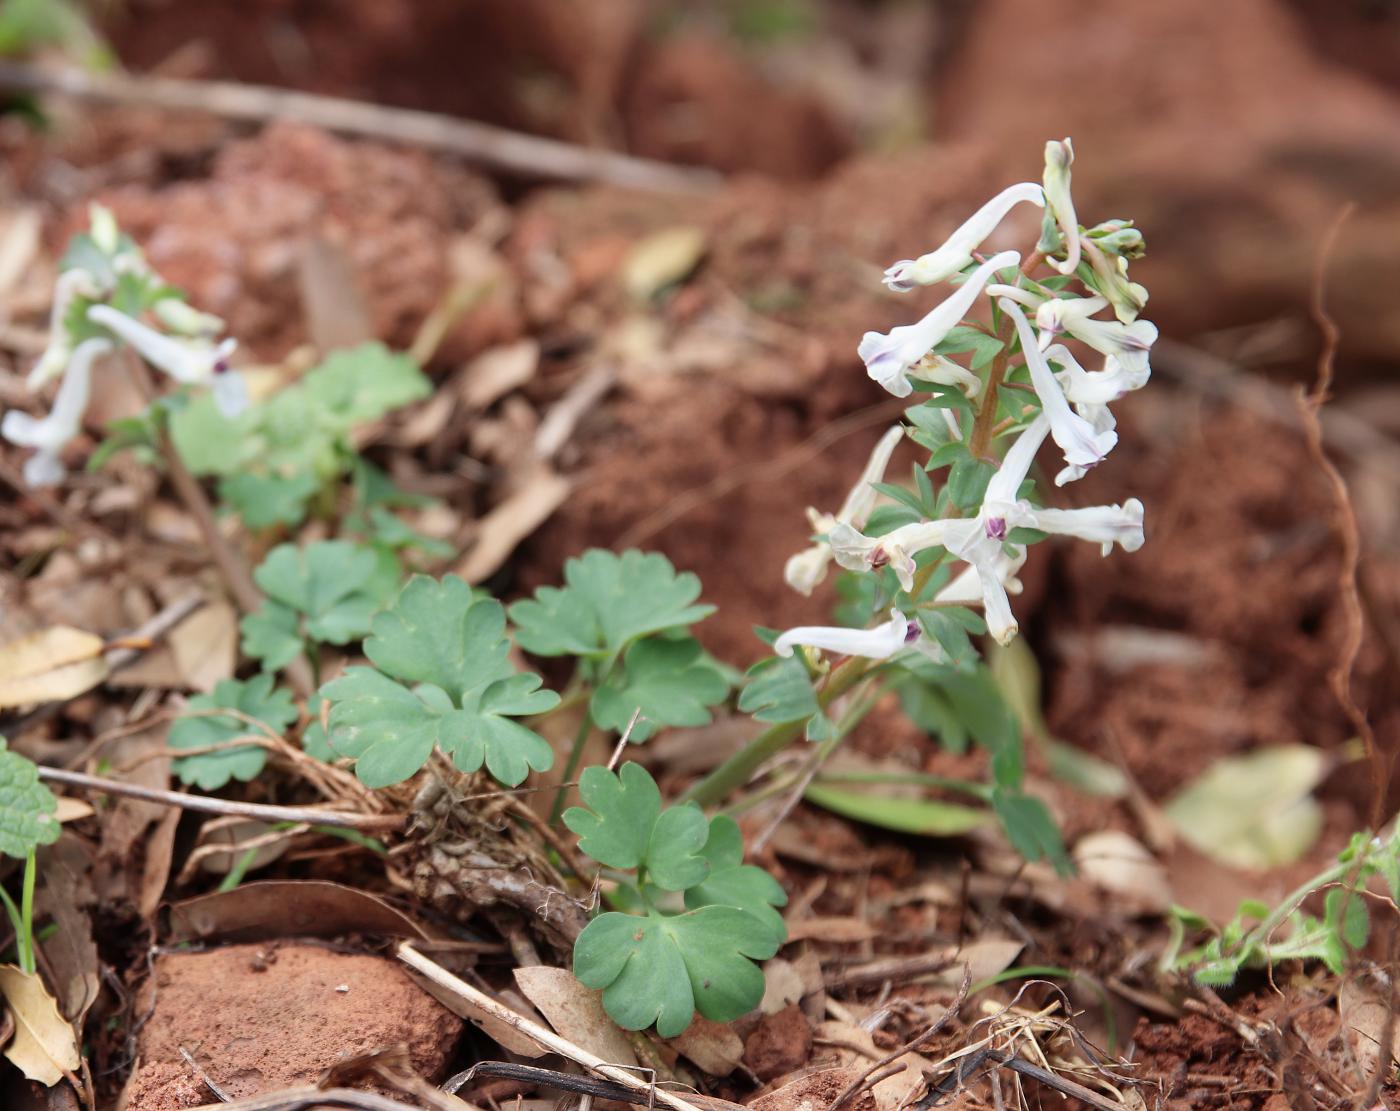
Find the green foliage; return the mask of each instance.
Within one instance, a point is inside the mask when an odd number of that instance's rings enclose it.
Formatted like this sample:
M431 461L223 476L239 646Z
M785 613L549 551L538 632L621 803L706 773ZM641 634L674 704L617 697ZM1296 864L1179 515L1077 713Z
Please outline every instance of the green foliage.
M335 753L356 758L356 775L370 787L385 786L409 778L426 763L435 746L446 752L461 771L471 772L485 766L498 781L516 787L532 769L544 771L552 765L553 751L544 739L512 718L543 713L558 704L558 695L541 687L538 675L516 672L508 660L504 610L498 602L479 595L460 579L450 576L438 581L417 574L404 588L390 608L374 617L364 651L375 667L354 667L322 688L322 695L331 703L329 743Z
M743 864L741 834L735 821L722 815L709 820L693 803L662 809L660 791L646 770L629 761L615 774L602 767L588 767L580 778L580 793L587 807L570 808L563 817L585 853L609 868L634 872L631 881L621 879L613 903L639 909L640 914L606 912L589 924L575 941L574 973L585 986L603 990L603 1003L609 1015L625 1029L641 1029L655 1023L661 1037L683 1033L696 1010L711 1021L728 1022L754 1008L763 996L764 979L754 961L771 958L787 935L776 908L786 901L781 887L763 869ZM666 892L683 892L684 911L667 905Z
M589 710L596 725L622 733L637 710L641 714L629 737L635 744L649 738L657 726L700 726L711 722L708 708L724 700L730 685L721 673L704 661L700 644L691 638L665 639L657 637L635 641L625 652L622 667L609 682L595 689Z
M714 606L694 604L702 589L698 578L692 573L678 573L664 555L630 550L620 555L595 548L565 563L565 588L542 587L533 598L512 604L510 615L517 628L517 640L523 649L539 656L574 655L609 666L626 647L640 637L690 625L712 614Z
M211 694L197 696L189 700L186 712L171 727L168 744L175 749L201 749L260 734L260 728L280 736L297 718L298 714L289 692L274 688L272 675L262 674L245 681L230 679L219 681ZM261 772L266 762L266 750L259 745L236 745L214 752L204 752L176 759L172 768L184 783L194 784L207 791L217 790L233 779L245 782L252 780ZM209 712L218 710L235 710L238 715Z
M220 496L253 528L298 524L306 517L310 502L324 487L349 475L358 458L350 438L353 430L430 393L432 385L407 355L394 353L380 343L370 343L334 353L296 383L255 404L234 420L222 416L209 397L199 397L171 416L170 430L173 443L194 474L219 476Z
M387 602L398 582L398 565L391 555L386 562L372 550L345 541L320 541L300 549L289 543L274 548L255 571L253 576L268 598L260 610L242 618L243 651L273 671L286 666L311 643L343 645L368 635L372 616Z
M0 853L25 860L39 845L53 843L62 831L56 818L57 800L50 790L39 780L37 768L33 762L8 748L5 738L0 735Z
M1400 901L1400 828L1384 839L1357 833L1332 866L1305 882L1274 908L1253 899L1240 902L1237 915L1206 943L1185 953L1180 950L1187 931L1209 927L1207 920L1182 907L1172 907L1172 940L1161 962L1164 968L1190 972L1200 983L1216 986L1230 986L1244 969L1268 968L1288 960L1321 960L1333 974L1344 975L1351 955L1365 945L1370 933L1369 906L1364 890L1368 881L1378 877L1386 884L1391 900ZM1323 892L1323 917L1304 912L1301 907L1308 898Z

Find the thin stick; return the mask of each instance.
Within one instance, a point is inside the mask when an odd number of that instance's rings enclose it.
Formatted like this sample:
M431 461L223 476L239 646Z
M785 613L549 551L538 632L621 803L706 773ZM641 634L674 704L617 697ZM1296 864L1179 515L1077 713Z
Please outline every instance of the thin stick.
M181 1056L200 1080L221 1102L226 1104L232 1101L232 1097L218 1085L212 1079L184 1045L178 1045L177 1049Z
M872 1064L828 1105L827 1111L837 1111L852 1097L869 1085L873 1087L875 1075L907 1053L925 1044L940 1032L957 1013L966 998L971 986L971 965L967 963L964 967L964 976L955 1000L930 1027Z
M617 1083L540 1067L509 1062L484 1061L456 1074L442 1085L444 1091L455 1094L477 1076L499 1077L595 1098L648 1106L652 1100L650 1091L640 1092ZM693 1095L690 1098L702 1109L728 1109L742 1106L719 1098Z
M642 1081L623 1068L613 1065L516 1012L452 974L404 942L396 946L395 953L399 959L425 976L435 984L460 997L544 1047L567 1058L599 1075L622 1084L634 1091L654 1095L655 1099L678 1111L698 1111L695 1105L668 1091Z
M339 98L260 86L218 81L198 81L120 74L91 74L76 69L46 70L20 64L0 63L0 88L35 93L52 93L100 103L149 106L176 111L201 111L228 118L261 122L290 119L340 133L455 153L491 169L538 179L595 182L661 192L696 194L713 190L721 180L718 174L522 134L498 127L422 111L388 107Z
M411 1106L372 1092L343 1088L321 1090L311 1085L275 1093L260 1094L229 1102L202 1105L191 1111L309 1111L314 1108L327 1107L357 1108L366 1111L411 1111Z
M349 829L390 831L402 829L407 819L402 815L372 815L305 807L295 807L250 803L151 788L76 772L41 765L38 770L40 780L201 812L245 817L268 822L303 822Z

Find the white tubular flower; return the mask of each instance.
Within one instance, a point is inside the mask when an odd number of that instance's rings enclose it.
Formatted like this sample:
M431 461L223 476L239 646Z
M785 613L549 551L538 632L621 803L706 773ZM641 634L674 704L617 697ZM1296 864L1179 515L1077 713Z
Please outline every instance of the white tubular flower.
M33 391L62 374L67 366L74 349L65 322L76 298L97 298L102 292L92 275L86 270L76 268L62 272L55 282L53 303L51 308L48 345L28 374L27 385Z
M1150 374L1149 352L1158 335L1157 327L1149 321L1137 320L1130 324L1090 319L1092 315L1105 307L1108 302L1104 297L1049 299L1036 312L1036 323L1041 332L1040 343L1043 350L1059 335L1066 333L1106 356L1113 356L1127 373L1145 376Z
M891 609L889 621L872 629L857 629L825 626L799 627L788 630L778 637L773 646L776 654L782 657L792 657L795 646L801 645L839 654L879 660L887 659L903 648L914 645L920 639L921 629L918 622L909 620L897 610Z
M1128 552L1137 551L1144 542L1144 507L1139 499L1131 498L1120 505L1099 506L1065 510L1036 508L1025 502L1019 504L1013 517L1016 527L1024 527L1099 543L1103 555L1109 555L1115 543Z
M993 274L998 270L1019 265L1021 255L1013 250L997 254L981 264L954 293L916 324L896 327L887 333L866 332L857 350L871 377L896 397L906 397L913 391L908 374L966 315Z
M65 446L79 434L90 395L92 365L97 358L112 350L112 344L105 339L94 338L85 341L73 352L49 416L41 419L16 411L8 412L0 423L0 436L17 445L35 449L35 453L25 463L23 471L26 482L33 487L53 486L61 482L67 472L61 456Z
M1102 370L1095 372L1086 371L1063 344L1054 344L1045 349L1046 361L1057 364L1062 368L1056 376L1064 390L1066 398L1080 415L1087 420L1099 431L1113 429L1117 424L1109 408L1110 403L1144 386L1150 378L1150 370L1144 367L1140 373L1130 372L1111 355L1106 358Z
M1081 477L1101 461L1117 443L1117 433L1110 429L1100 431L1088 420L1071 409L1059 382L1051 371L1023 312L1015 302L1004 298L999 305L1014 322L1035 390L1041 400L1043 413L1049 422L1051 435L1064 454L1066 465L1055 478L1056 485L1062 485Z
M90 226L90 237L99 251L108 256L115 256L120 246L120 230L113 212L108 208L96 202L91 202L88 207Z
M857 482L851 489L836 515L822 514L809 507L808 514L814 533L828 533L841 522L858 530L864 527L879 497L874 485L882 480L892 454L904 435L903 426L895 425L885 432L874 448ZM810 595L817 585L824 580L833 553L828 541L819 541L791 557L785 565L784 578L788 585L803 595Z
M1072 274L1079 264L1081 251L1078 224L1071 193L1071 169L1074 159L1072 140L1067 137L1062 141L1047 141L1045 149L1044 193L1046 203L1060 229L1065 241L1067 256L1065 262L1049 261L1062 274Z
M914 260L900 260L886 270L883 279L885 285L894 291L905 292L917 286L937 284L957 274L973 261L972 253L995 229L1015 205L1026 201L1043 208L1045 201L1042 187L1029 181L1007 187L981 207L937 249Z
M888 565L894 570L902 589L912 592L916 567L914 556L927 548L946 544L947 533L966 522L949 520L911 522L879 537L870 537L840 522L827 534L834 558L844 569L868 572Z
M96 304L87 311L88 319L105 327L130 345L148 362L183 384L211 386L215 402L226 417L237 416L247 405L246 385L238 374L230 369L228 361L237 344L231 337L216 345L206 339L174 339L109 306Z
M975 566L969 564L938 591L933 600L937 605L969 605L982 603L984 596L981 574ZM1002 545L996 559L995 569L998 578L1009 594L1021 594L1024 585L1015 575L1027 560L1027 547L1020 545ZM1011 554L1007 554L1007 548L1011 548Z
M931 354L926 356L914 367L914 376L924 380L957 388L969 399L975 399L980 391L981 381L976 374L943 355Z

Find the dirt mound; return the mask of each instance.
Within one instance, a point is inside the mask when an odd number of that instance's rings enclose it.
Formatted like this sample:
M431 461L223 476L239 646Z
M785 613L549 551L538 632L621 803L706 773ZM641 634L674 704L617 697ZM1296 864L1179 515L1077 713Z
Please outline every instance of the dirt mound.
M297 1085L315 1084L327 1068L352 1057L405 1044L417 1073L428 1078L439 1077L462 1030L462 1021L413 984L396 963L377 957L289 943L231 946L206 952L166 953L158 958L137 1012L151 1015L140 1031L139 1065L128 1088L128 1111L163 1111L209 1103L214 1098L181 1055L182 1048L191 1054L204 1074L235 1099Z

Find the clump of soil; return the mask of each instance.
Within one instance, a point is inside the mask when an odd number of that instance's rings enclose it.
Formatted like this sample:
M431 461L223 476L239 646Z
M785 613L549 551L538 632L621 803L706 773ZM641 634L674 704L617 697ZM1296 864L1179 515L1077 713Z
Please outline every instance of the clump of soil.
M139 1036L140 1063L128 1086L128 1111L165 1111L208 1103L214 1098L181 1055L181 1046L190 1053L206 1075L234 1098L317 1082L328 1067L351 1057L405 1045L417 1074L430 1078L440 1078L462 1029L462 1021L414 984L396 963L377 956L345 953L310 945L235 945L207 952L167 953L158 958L137 1010L153 1009Z

